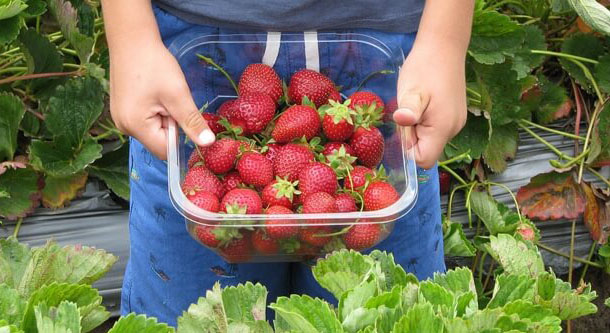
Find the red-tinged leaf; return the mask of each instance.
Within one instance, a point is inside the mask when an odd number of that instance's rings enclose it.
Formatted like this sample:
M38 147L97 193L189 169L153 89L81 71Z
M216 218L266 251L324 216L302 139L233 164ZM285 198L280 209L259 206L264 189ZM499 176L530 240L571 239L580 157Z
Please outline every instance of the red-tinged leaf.
M529 184L520 188L517 194L517 199L521 208L522 213L531 219L537 219L542 220L566 218L567 219L574 219L584 212L586 199L581 186L577 184L572 173L560 173L553 171L552 172L540 174L532 178Z
M594 186L583 182L582 187L586 198L586 202L584 214L584 222L590 234L592 239L600 244L605 244L610 236L610 196L604 193Z
M46 207L55 209L64 207L65 204L77 196L85 186L88 176L87 172L82 171L73 175L62 177L56 177L48 175L45 178L45 186L42 192L42 204Z
M607 103L606 105L599 114L591 138L591 149L586 162L597 167L610 165L610 103Z
M39 205L41 195L40 191L41 187L41 183L38 174L30 168L18 168L16 169L7 169L0 177L0 204L0 216L10 220L16 219L20 217L24 217L35 208Z

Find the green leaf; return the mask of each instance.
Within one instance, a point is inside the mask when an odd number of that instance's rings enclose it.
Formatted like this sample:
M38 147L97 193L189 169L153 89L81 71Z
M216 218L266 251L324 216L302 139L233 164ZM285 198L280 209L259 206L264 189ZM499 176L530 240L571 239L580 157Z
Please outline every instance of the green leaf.
M607 103L604 108L599 114L591 137L591 150L587 159L587 163L592 164L607 164L610 160L610 103Z
M191 304L187 311L183 312L182 316L178 318L178 332L199 332L206 330L209 332L226 332L228 329L228 325L222 302L222 291L218 282L217 282L212 289L206 292L206 297L200 297L196 304Z
M543 75L538 76L539 87L541 94L539 101L539 103L536 103L535 108L532 112L535 116L538 123L543 124L548 124L569 114L572 108L572 104L567 93L566 88L550 81Z
M515 157L517 151L518 131L518 126L513 123L502 126L497 126L493 127L492 133L488 144L483 153L484 163L495 173L500 173L507 169L507 160L512 159Z
M4 320L0 319L0 333L22 333L24 332L17 327L17 326L10 324L9 324Z
M87 172L82 171L72 175L61 177L56 177L49 175L45 177L45 186L42 192L42 200L43 206L54 209L63 207L66 203L76 197L80 191L84 188L87 180Z
M360 307L352 311L348 315L342 323L342 326L346 332L359 332L367 327L372 327L379 316L379 311L375 308L364 308Z
M225 288L222 292L222 301L224 305L224 310L229 321L240 322L253 322L259 320L265 320L265 314L267 294L267 289L260 284L252 284L250 281L245 284L241 284Z
M279 297L276 302L269 306L276 312L276 316L281 316L291 328L296 331L305 333L328 332L343 332L341 324L327 302L317 298L312 298L307 295L300 296L298 295L291 295L290 298L286 297Z
M129 172L128 168L129 152L129 144L123 144L119 149L105 154L101 158L87 168L91 175L98 177L104 181L112 191L124 199L128 201L130 192L129 185Z
M555 275L547 272L544 272L538 276L536 286L537 291L537 295L543 300L550 300L554 297L555 293L556 285L556 279Z
M527 275L531 277L535 277L544 272L544 264L541 256L536 247L529 243L519 241L507 234L499 234L496 236L490 236L490 242L484 246L490 254L500 265L506 273L518 275Z
M481 116L475 116L469 113L467 122L460 132L453 138L449 144L445 146L444 152L447 158L451 158L459 155L468 152L472 159L476 159L480 158L489 141L490 128L488 120Z
M597 60L605 52L603 42L592 34L575 34L565 39L561 48L561 52L586 58ZM586 77L582 69L578 65L566 58L560 57L559 62L568 73L575 79L578 84L591 93L593 92L593 87L590 81ZM589 70L593 71L593 65L589 63L583 63Z
M361 283L374 264L372 259L352 250L341 250L326 258L318 261L313 268L313 273L314 277L322 287L331 292L337 299L341 299L343 293L352 289Z
M63 63L61 55L58 51L56 46L47 38L38 33L35 29L23 29L18 37L20 44L20 48L24 55L28 69L28 73L63 72ZM53 79L45 78L41 78L30 81L34 91L41 87L49 84Z
M80 60L80 63L88 63L93 51L93 49L95 42L94 38L80 31L79 20L79 14L70 1L62 0L49 0L48 3L49 9L51 13L58 22L63 35L70 43L76 51Z
M395 309L385 309L384 311L380 311L380 313L375 322L374 327L372 331L374 333L391 333L395 324L399 321L402 316L403 312L399 307Z
M477 312L479 308L477 297L475 292L469 292L464 294L463 294L456 298L455 316L462 317L466 317L471 315Z
M507 56L512 56L519 49L523 42L525 37L525 31L518 23L513 21L507 16L495 11L476 11L474 15L472 33L468 53L479 63L491 65L505 62Z
M596 0L568 0L569 3L582 19L592 28L606 35L610 35L610 11Z
M39 176L35 171L29 168L20 168L14 169L10 168L0 175L0 187L4 191L8 193L8 197L0 197L0 216L10 219L15 219L19 217L24 217L39 205L40 196L39 183Z
M508 209L502 204L498 202L490 195L484 192L476 191L472 191L470 197L469 203L472 210L485 225L491 234L494 235L500 233L511 233L516 229L518 220L516 221L511 219L507 221L505 219L508 215Z
M458 267L443 274L435 273L432 280L435 283L450 291L456 295L464 294L470 292L477 293L472 273L470 270L464 267Z
M36 306L42 303L50 307L56 307L63 301L69 301L75 303L80 313L80 324L83 332L87 332L100 325L110 317L110 313L101 305L102 299L97 290L88 285L84 285L60 283L51 283L36 290L29 298L22 324L22 329L27 332L37 332L36 327L35 310Z
M495 327L502 313L500 309L485 309L476 313L466 318L457 317L446 321L446 327L451 327L451 333L491 332L502 332L499 330L493 330Z
M377 264L375 267L376 279L380 287L381 291L387 291L391 290L396 286L405 286L409 282L417 283L417 278L411 274L407 274L403 268L400 265L396 264L392 253L385 252L385 251L374 250L366 256L370 257Z
M103 89L100 83L97 79L87 76L88 77L74 78L55 89L53 96L49 99L45 122L49 130L53 133L55 137L65 137L71 147L78 147L83 143L90 128L103 111L104 104L103 99L104 94Z
M83 170L89 165L102 156L101 153L103 147L90 137L86 138L79 148L72 148L70 142L67 141L65 137L61 136L50 142L46 141L33 140L30 146L30 155L31 163L35 168L45 171L46 174L58 177L63 177L75 174Z
M595 66L593 75L597 81L599 87L605 94L610 94L610 54L606 54L599 58L599 63Z
M339 301L338 311L339 317L341 321L345 322L346 320L355 309L363 307L369 299L375 296L377 292L377 288L376 281L365 281L351 290L344 293Z
M419 299L419 303L424 303L426 302L433 305L433 307L436 313L440 314L444 317L454 317L454 308L455 297L451 292L444 288L440 285L430 281L422 281L419 286L419 291L420 295Z
M610 307L610 297L606 299L604 303L606 305L604 306Z
M555 290L553 294L553 298L549 300L547 295L546 299L539 295L535 299L535 303L549 309L558 317L562 320L569 320L574 319L597 312L597 308L595 304L591 303L597 296L596 292L591 290L591 285L586 285L581 287L577 290L572 290L569 283L556 278L555 281Z
M17 146L17 135L20 123L25 113L24 105L18 97L9 93L0 93L0 161L8 160L12 160Z
M32 113L26 112L20 124L20 128L23 132L26 137L37 137L40 131L41 125L41 121L35 116Z
M561 320L553 314L550 310L534 304L529 301L521 300L517 300L505 305L503 309L504 314L509 316L516 315L523 321L528 324L528 328L533 332L561 332Z
M24 312L26 304L17 291L13 288L4 283L0 285L0 317L4 320L9 324L19 325Z
M409 309L403 317L395 325L393 331L396 332L443 332L444 326L442 319L436 316L434 312L431 304L417 304L410 309Z
M81 333L80 320L80 314L77 306L74 302L62 301L58 307L48 307L46 303L43 302L37 305L34 310L38 332L53 333Z
M19 243L13 236L5 239L0 239L0 284L3 283L11 287L16 288L18 286L24 271L29 263L31 256L31 251L27 245Z
M16 39L19 33L23 20L20 16L16 16L6 19L0 21L0 45L8 44Z
M27 8L27 4L26 4L21 0L4 0L0 2L0 20L2 20L16 16L20 13Z
M156 318L153 317L149 318L144 315L137 315L134 313L130 313L129 315L120 318L108 332L109 333L126 333L130 332L147 333L172 333L176 331L164 323L158 323Z
M472 65L479 89L481 93L481 109L487 117L491 119L492 125L505 125L516 120L529 117L529 111L520 107L521 87L517 78L517 74L508 63L498 65L493 66L477 64Z
M533 300L534 292L534 285L536 280L529 276L525 275L514 275L502 274L497 277L491 301L488 303L487 308L492 308L501 307L515 300Z
M21 13L24 17L28 18L32 18L34 17L39 16L45 13L47 8L46 3L44 0L26 0L28 7Z
M545 38L541 29L534 25L527 25L523 27L525 33L524 44L515 54L512 64L512 68L517 74L517 79L521 79L525 77L535 68L541 65L544 60L544 55L535 54L531 53L531 50L546 50L547 46L545 42Z
M446 220L443 224L443 236L444 252L445 256L456 256L471 257L475 255L476 250L474 246L471 241L467 239L463 231L462 225L460 223L456 223Z

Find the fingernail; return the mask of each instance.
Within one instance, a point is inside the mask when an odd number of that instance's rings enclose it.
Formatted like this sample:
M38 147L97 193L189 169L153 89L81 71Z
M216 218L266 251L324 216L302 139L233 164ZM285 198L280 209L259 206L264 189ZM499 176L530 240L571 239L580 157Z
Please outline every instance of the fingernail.
M406 108L400 108L395 111L395 112L404 113L412 114L414 112L410 109Z
M200 133L198 137L199 139L199 144L202 146L207 146L211 144L215 141L215 134L209 129L205 129Z

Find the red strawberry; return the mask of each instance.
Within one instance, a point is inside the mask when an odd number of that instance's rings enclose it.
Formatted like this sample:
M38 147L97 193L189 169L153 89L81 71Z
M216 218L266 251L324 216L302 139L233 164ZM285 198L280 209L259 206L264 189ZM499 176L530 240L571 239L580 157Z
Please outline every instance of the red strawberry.
M268 65L260 63L254 63L256 64L251 64L246 67L241 76L238 84L238 88L240 95L245 95L253 93L260 93L269 96L273 101L277 102L280 98L283 92L281 80L275 71Z
M302 256L302 259L305 260L313 259L321 254L321 248L308 243L304 241L300 242L299 246L296 252L298 255ZM316 241L318 240L313 240Z
M274 117L276 104L269 96L258 93L250 93L252 94L242 95L236 100L237 105L232 116L228 119L232 124L236 120L245 122L246 129L245 127L243 135L257 134L263 131L267 125Z
M250 238L251 238L249 234L243 234L242 238L234 238L227 244L223 247L220 248L220 252L223 257L229 262L235 263L236 262L243 262L248 261L251 257L251 245Z
M379 210L387 207L393 204L398 201L400 197L398 193L391 184L384 181L374 181L367 187L363 195L363 202L365 210L370 211Z
M197 191L192 195L186 197L197 206L207 211L215 213L219 211L219 207L220 205L218 197L216 195L206 191Z
M285 239L293 237L298 234L299 228L297 225L293 226L286 226L289 224L296 224L296 221L292 220L282 220L268 219L265 223L266 231L269 236L275 239ZM270 215L285 214L294 214L291 210L283 206L272 206L267 209L266 213Z
M353 212L358 211L355 199L350 195L346 193L341 193L336 195L335 196L335 203L337 207L337 211L340 212Z
M199 150L195 149L194 148L188 160L187 165L189 169L195 166L196 165L205 165L203 158L204 157L208 147L198 147Z
M329 234L333 232L332 228L329 226L310 226L301 229L299 233L299 239L306 243L317 247L321 247L327 244L331 239L331 237L325 236L320 238L319 235Z
M204 166L195 166L189 170L185 177L182 187L184 193L188 196L193 195L198 191L205 191L213 194L220 198L225 193L221 182L213 173Z
M257 192L251 189L244 189L238 188L232 190L225 195L221 202L220 211L232 214L260 214L262 211L262 202Z
M307 214L316 213L337 213L336 199L330 194L325 192L318 192L316 193L310 194L304 197L303 204L303 213Z
M222 181L225 193L230 191L243 185L243 183L239 174L237 171L232 171L227 174L224 177Z
M313 162L313 163L306 165L299 174L299 180L298 187L304 197L317 192L325 192L333 195L336 191L338 186L336 174L332 168L320 162Z
M240 142L235 140L226 138L215 141L211 146L209 146L204 157L205 159L205 164L208 168L208 169L216 174L222 174L232 170L239 152Z
M330 101L330 107L324 109L325 114L322 123L322 128L325 135L330 141L343 141L349 139L353 133L354 129L354 123L352 117L357 113L348 107L349 101L344 104L340 104L334 101Z
M263 229L259 229L253 233L252 238L252 244L255 250L262 254L270 255L277 253L279 249L279 245L276 239L272 238L267 235Z
M199 224L196 228L196 234L198 239L205 245L212 248L215 248L219 246L221 242L220 241L213 232L215 228L214 226L200 225Z
M274 161L274 171L277 176L288 180L289 181L293 181L297 180L299 172L300 172L304 165L314 161L315 157L308 147L300 144L285 144L279 152Z
M336 89L333 82L329 78L318 72L309 69L305 69L297 72L292 76L289 83L288 92L289 100L293 103L298 104L302 103L303 98L307 97L318 107L327 103L331 94L336 97L335 93Z
M273 180L273 164L261 154L256 152L247 152L242 155L237 164L237 170L242 180L246 184L253 185L257 187L262 187L272 182Z
M360 127L355 130L350 141L350 145L353 149L358 160L361 164L367 167L372 168L376 167L381 161L383 157L384 147L384 139L380 131L375 127L366 128Z
M272 144L267 144L266 147L267 147L263 155L273 163L278 153L282 146L280 144L270 143Z
M335 101L339 103L341 103L342 99L341 95L340 95L339 91L335 90L333 90L330 94L328 98L329 101Z
M381 232L381 225L377 224L373 224L362 222L353 225L346 234L343 235L343 239L345 244L348 249L352 249L357 251L361 251L369 248L377 244L379 240Z
M295 139L299 139L305 136L308 141L318 134L321 125L320 118L316 110L308 106L302 105L293 105L281 114L276 122L275 127L272 132L272 136L275 141L279 143L287 143Z
M263 190L261 194L263 206L267 207L276 206L282 206L288 208L292 208L292 204L296 194L301 193L294 188L298 182L294 182L292 183L286 180L282 179L278 177L276 180L268 184Z
M219 119L220 121L220 116L215 114L209 113L202 113L203 117L206 121L209 127L214 133L215 134L225 131L225 127L218 123Z
M342 145L345 149L346 153L352 156L356 156L354 151L349 144L342 142L329 142L324 145L324 150L323 148L322 154L328 157L330 155L334 153L332 152L338 151Z
M387 103L383 112L384 113L383 117L383 121L386 122L391 122L393 119L393 114L398 108L397 104L397 100L398 99L394 98Z
M231 99L222 103L217 110L217 114L221 117L223 117L227 119L229 119L233 117L237 109L238 104L236 99Z
M347 178L344 181L344 188L351 190L355 190L365 185L366 183L366 175L374 176L374 172L370 169L366 167L362 166L355 166L353 170L352 170L350 174L351 176L351 180Z
M524 240L532 241L533 242L536 238L536 234L532 226L528 224L524 223L523 223L518 226L516 230L521 236Z
M439 171L439 176L440 194L445 194L449 193L450 189L451 181L451 176L448 172L444 171Z
M357 106L361 106L367 108L375 103L375 108L380 110L382 114L385 106L384 103L380 97L376 94L372 92L366 91L357 91L347 98L351 101L351 106L355 108Z

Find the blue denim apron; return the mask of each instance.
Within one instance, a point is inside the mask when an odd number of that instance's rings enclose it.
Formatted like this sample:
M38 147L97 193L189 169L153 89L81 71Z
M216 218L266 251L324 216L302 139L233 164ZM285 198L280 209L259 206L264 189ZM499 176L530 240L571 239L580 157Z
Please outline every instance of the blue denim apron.
M157 317L160 321L175 325L177 317L218 281L224 286L250 281L263 283L269 290L269 303L279 296L295 293L320 297L336 304L336 300L327 292L318 286L311 273L311 267L303 263L276 263L230 264L192 239L186 231L184 219L173 207L168 196L166 163L155 158L138 140L131 139L130 156L131 197L129 226L130 234L130 255L123 283L121 306L121 314L135 312ZM435 167L429 170L418 169L419 191L417 204L405 217L398 221L389 237L375 247L393 253L397 262L421 279L431 277L433 273L445 270L441 221L438 174ZM165 12L155 7L155 15L165 44L169 46L178 37L191 29L212 35L219 34L236 33L222 28L195 26ZM407 55L414 40L415 34L393 34L360 29L355 31L372 36L387 45L401 48ZM363 80L357 74L359 68L346 68L336 52L332 58L320 47L320 62L343 73L340 80ZM283 76L305 67L305 60L280 49L274 68ZM231 61L250 61L246 59L226 59L222 66L230 71ZM200 105L204 102L205 96L195 96L196 103ZM205 88L214 94L214 87ZM340 86L346 82L335 82ZM396 93L389 90L388 95Z

